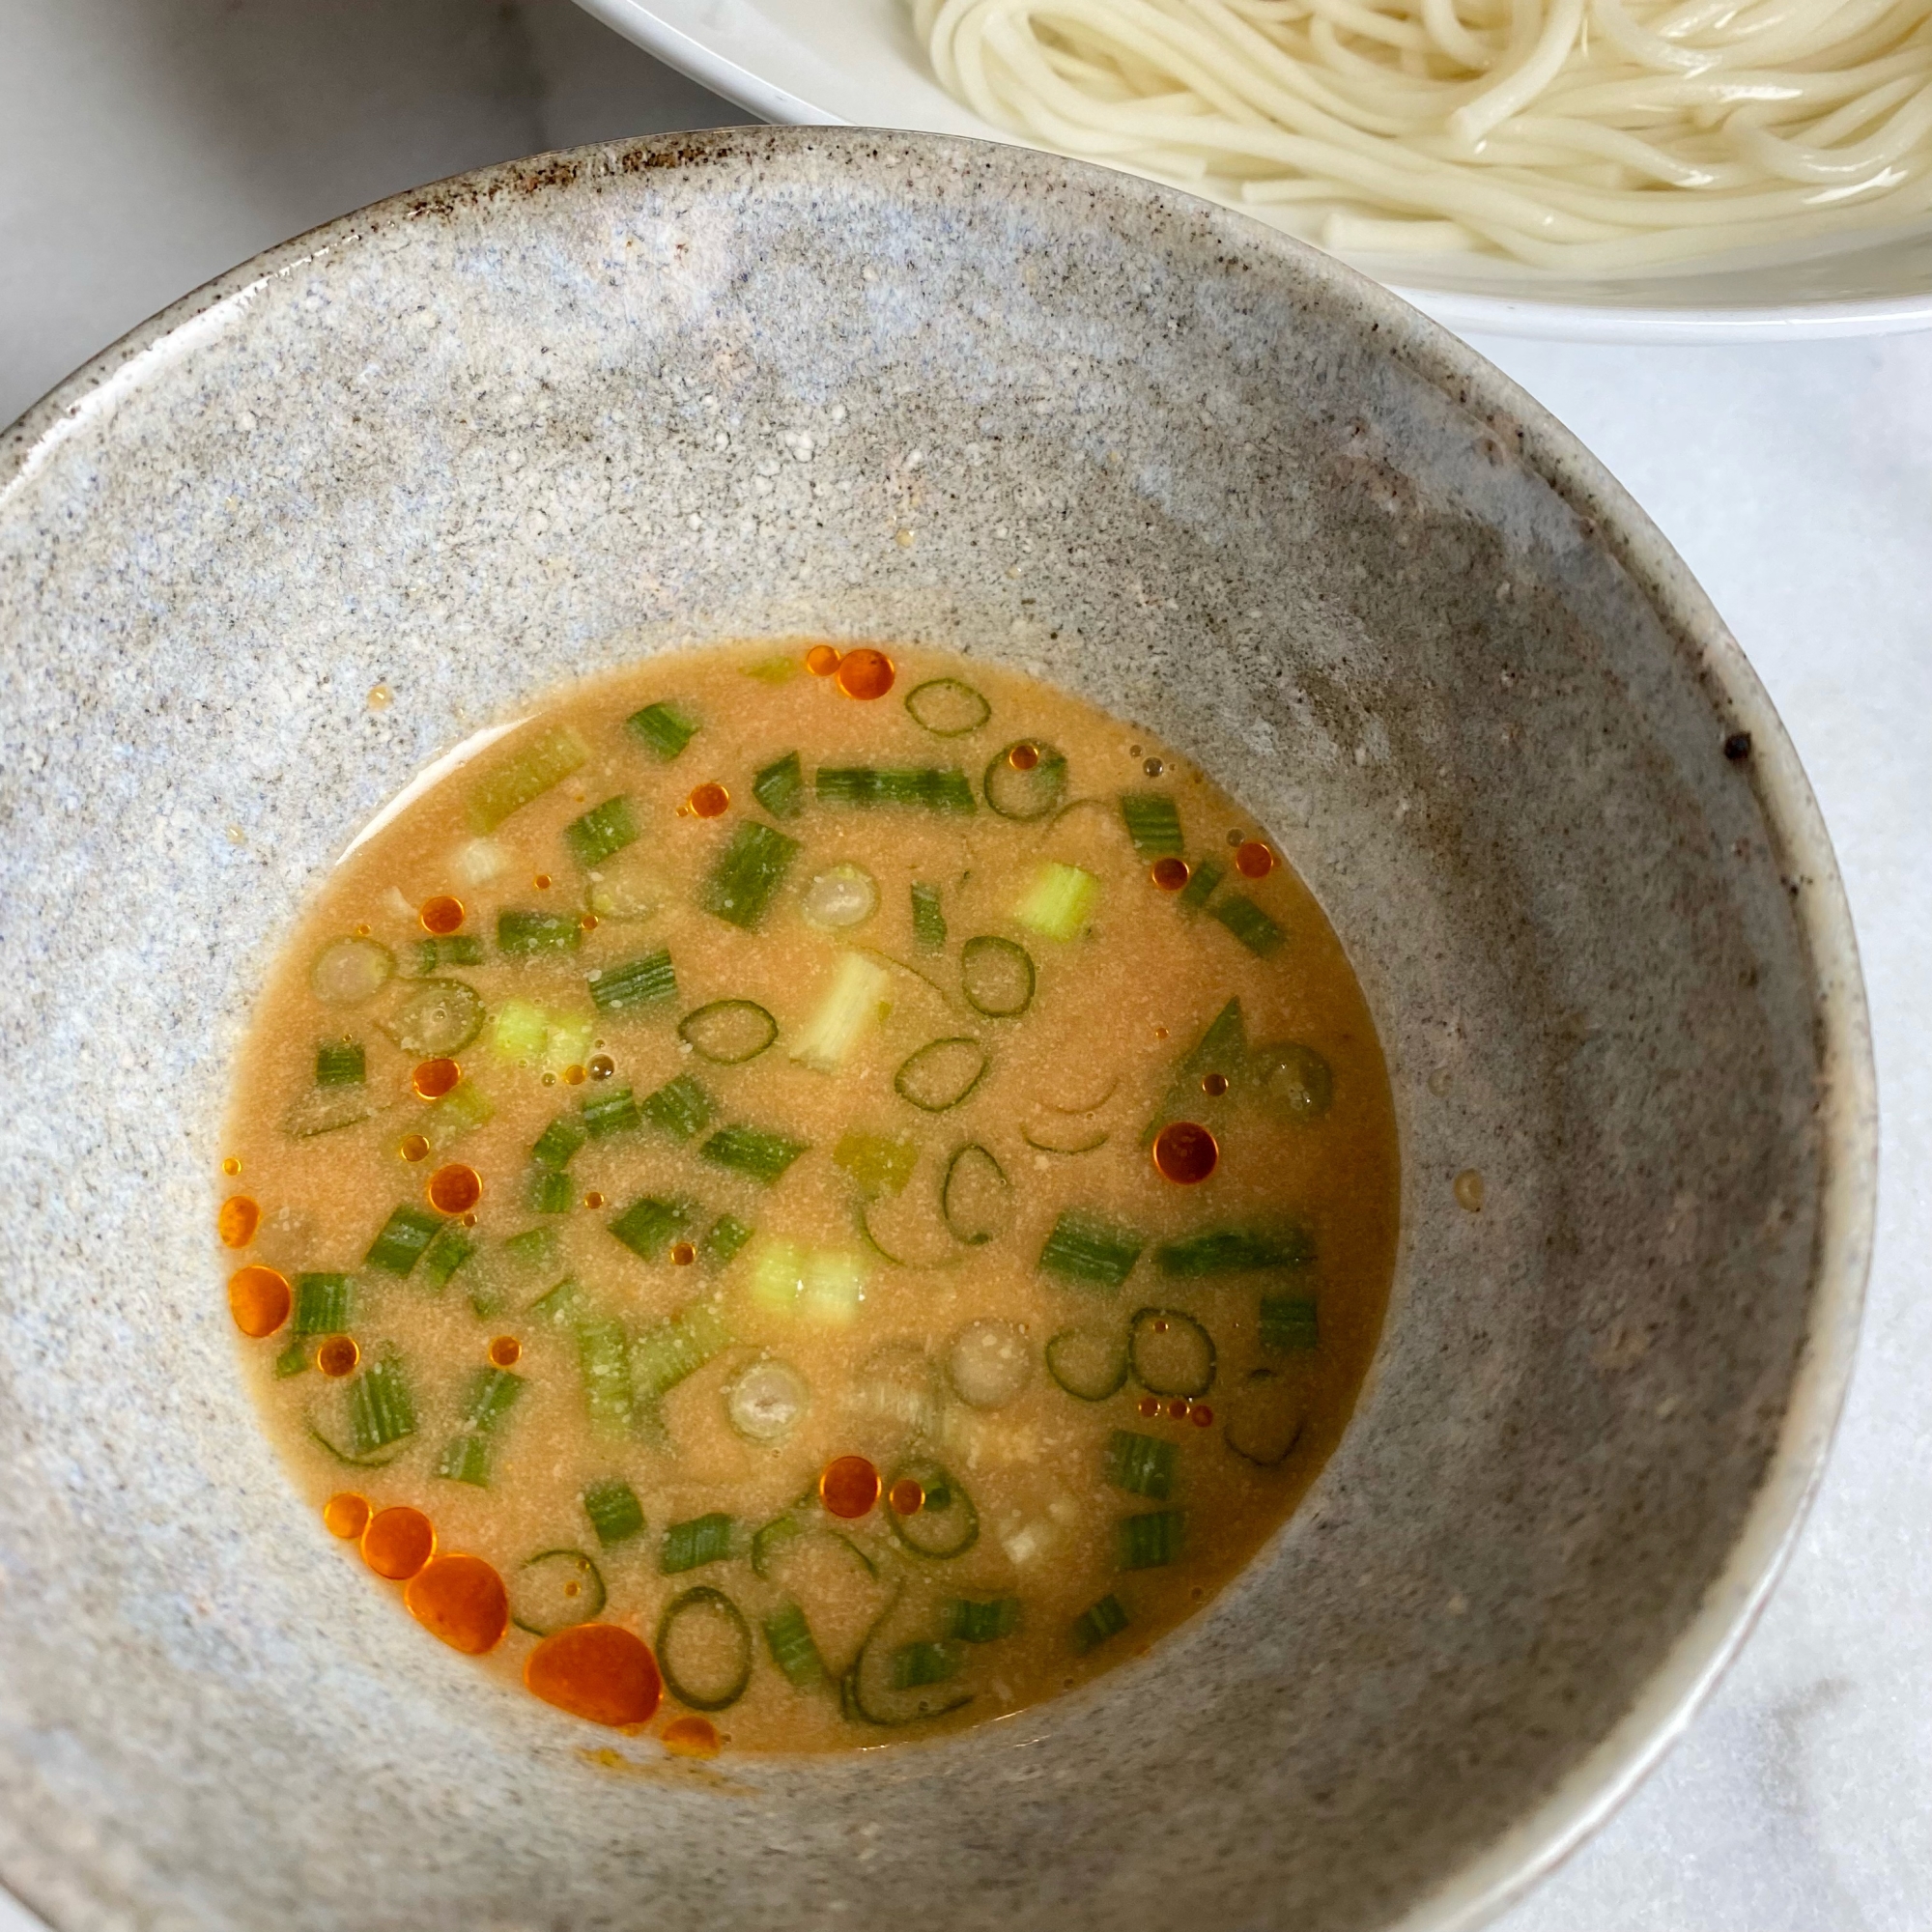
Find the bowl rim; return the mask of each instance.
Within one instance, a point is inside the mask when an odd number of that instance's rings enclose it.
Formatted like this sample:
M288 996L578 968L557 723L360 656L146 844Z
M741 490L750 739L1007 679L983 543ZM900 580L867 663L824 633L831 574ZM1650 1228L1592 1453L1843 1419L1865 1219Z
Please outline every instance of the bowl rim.
M1581 302L1538 298L1533 292L1491 294L1409 287L1399 277L1380 284L1452 330L1534 339L1626 344L1699 344L1814 341L1932 330L1932 287L1909 294L1768 303L1693 304ZM676 71L772 125L859 126L734 59L724 34L718 45L674 23L648 0L575 0L579 7ZM980 120L967 108L957 107L957 118L972 125L967 137L1053 154ZM957 128L928 127L925 131L956 134Z
M1473 1932L1526 1892L1612 1816L1683 1732L1748 1635L1788 1560L1821 1477L1852 1372L1874 1237L1878 1163L1877 1090L1871 1032L1851 911L1822 814L1796 751L1764 687L1699 583L1634 498L1552 414L1468 345L1382 285L1309 244L1163 185L1019 145L912 131L770 126L632 137L497 163L384 199L274 246L213 278L128 331L0 431L0 517L59 447L193 350L242 324L261 292L281 278L424 217L513 198L521 205L639 172L844 153L860 164L885 141L964 170L1007 175L1016 193L1028 180L1066 180L1095 202L1109 194L1204 230L1219 247L1255 256L1334 307L1354 309L1356 326L1497 436L1571 507L1632 577L1703 686L1715 722L1751 736L1747 767L1811 966L1821 1175L1806 1328L1775 1448L1730 1550L1700 1605L1627 1712L1529 1811L1386 1927L1386 1932Z

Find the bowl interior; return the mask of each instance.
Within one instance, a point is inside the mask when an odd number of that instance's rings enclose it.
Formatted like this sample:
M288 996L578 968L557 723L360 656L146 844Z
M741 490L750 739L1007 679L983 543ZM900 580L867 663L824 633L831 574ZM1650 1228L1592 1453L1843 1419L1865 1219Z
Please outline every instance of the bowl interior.
M1747 1614L1817 1465L1855 1315L1871 1153L1861 1010L1836 877L1783 734L1693 585L1585 457L1497 376L1343 269L1187 199L1014 149L782 128L623 144L470 176L355 217L251 265L106 357L0 442L0 804L10 971L0 979L3 1312L0 1524L0 1874L62 1926L668 1927L746 1923L1155 1928L1186 1905L1203 1926L1449 1924L1550 1850L1640 1762ZM502 1693L432 1644L338 1554L279 1475L236 1376L209 1232L227 1052L288 916L355 829L430 758L550 682L686 639L803 633L937 641L1046 675L1174 739L1267 825L1328 908L1378 1011L1404 1127L1405 1241L1388 1334L1353 1428L1300 1514L1213 1610L1085 1693L955 1740L841 1761L675 1763ZM1478 1214L1449 1185L1469 1167L1489 1183Z

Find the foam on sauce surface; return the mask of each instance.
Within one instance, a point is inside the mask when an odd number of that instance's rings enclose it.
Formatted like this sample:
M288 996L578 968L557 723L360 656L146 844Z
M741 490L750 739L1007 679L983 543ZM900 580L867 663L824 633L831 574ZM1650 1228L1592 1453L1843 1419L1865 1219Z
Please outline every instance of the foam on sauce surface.
M867 1747L1010 1713L1129 1660L1208 1602L1281 1524L1339 1439L1378 1336L1396 1248L1397 1150L1387 1077L1367 1006L1333 931L1291 867L1212 781L1149 737L1059 690L939 652L763 645L668 655L563 693L358 843L327 882L271 973L237 1067L217 1229L229 1305L264 1418L327 1525L433 1634L588 1723L656 1727L678 1753Z

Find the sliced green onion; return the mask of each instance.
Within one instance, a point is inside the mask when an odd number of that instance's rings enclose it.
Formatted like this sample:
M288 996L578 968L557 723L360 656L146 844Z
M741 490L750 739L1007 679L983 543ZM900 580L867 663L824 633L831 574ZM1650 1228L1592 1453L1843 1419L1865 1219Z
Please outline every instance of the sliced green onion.
M1096 1151L1107 1144L1112 1135L1105 1131L1080 1136L1073 1128L1065 1130L1076 1136L1071 1140L1039 1138L1031 1127L1022 1127L1021 1137L1024 1143L1037 1151L1065 1156L1076 1156Z
M1188 881L1177 896L1177 903L1192 912L1204 907L1226 874L1223 867L1211 860L1201 860L1192 867Z
M909 888L914 941L923 951L939 951L945 946L948 929L942 907L941 889L927 884L915 883Z
M1068 1208L1060 1214L1039 1258L1039 1269L1064 1279L1116 1290L1127 1280L1145 1245L1144 1237L1130 1230L1088 1212Z
M885 1202L874 1199L862 1202L855 1216L863 1238L872 1251L894 1266L928 1271L957 1267L965 1258L930 1225L930 1217L918 1212L893 1215Z
M893 1687L894 1654L886 1649L884 1633L898 1605L902 1592L895 1596L867 1633L854 1660L839 1681L841 1714L855 1721L894 1728L938 1719L973 1702L972 1692L958 1691L936 1703L926 1691L895 1691Z
M515 1405L526 1387L526 1378L506 1369L489 1366L477 1372L470 1383L460 1414L464 1427L484 1434L492 1432Z
M770 1046L778 1036L778 1023L766 1009L749 1000L729 999L710 1003L686 1015L677 1028L680 1036L703 1059L717 1065L741 1065L756 1057Z
M535 1227L506 1238L501 1244L501 1254L506 1264L524 1280L549 1273L557 1264L558 1250L557 1237L553 1228Z
M991 715L991 703L976 689L955 678L944 677L928 680L913 688L904 698L905 707L916 723L933 735L944 738L966 735L985 724Z
M918 1144L914 1140L851 1129L842 1134L832 1152L834 1164L851 1176L867 1197L895 1196L902 1192L917 1166L920 1155Z
M325 944L310 965L309 980L314 994L326 1005L343 1007L360 1006L382 989L395 972L395 961L389 950L368 937L345 937Z
M1123 793L1119 800L1122 816L1137 855L1147 859L1180 855L1184 846L1178 808L1171 794L1156 792Z
M486 1123L495 1114L495 1106L471 1080L463 1078L420 1116L421 1130L435 1151L441 1151L457 1139Z
M971 783L960 769L922 768L820 767L814 777L814 790L821 806L866 809L906 805L941 813L970 814L976 810Z
M515 1626L539 1637L595 1619L607 1605L607 1590L601 1571L587 1554L572 1548L541 1551L522 1564L509 1579L510 1615Z
M751 1561L754 1574L763 1578L769 1578L773 1563L785 1548L805 1534L803 1526L792 1514L786 1513L762 1525L753 1536L751 1544Z
M639 1400L652 1404L733 1344L733 1332L716 1303L702 1300L690 1304L633 1343L630 1353L633 1391Z
M565 1113L557 1116L549 1123L531 1149L532 1157L538 1164L559 1170L566 1168L589 1136L581 1115Z
M581 1291L574 1277L565 1277L534 1301L527 1312L531 1320L560 1327L569 1327L577 1318Z
M1166 1567L1178 1560L1184 1541L1185 1512L1176 1510L1144 1513L1120 1520L1117 1530L1117 1568L1127 1571Z
M964 1101L980 1083L989 1065L989 1056L979 1042L963 1036L933 1040L911 1055L896 1071L893 1085L901 1097L926 1113L945 1112Z
M1215 1380L1217 1352L1210 1335L1197 1320L1181 1311L1160 1308L1144 1308L1136 1311L1130 1325L1129 1344L1131 1366L1137 1381L1155 1395L1192 1398L1206 1394Z
M764 1619L763 1630L773 1660L794 1688L800 1690L810 1690L825 1682L826 1668L802 1607L794 1601L786 1598Z
M733 1519L725 1513L713 1513L669 1525L664 1535L660 1555L660 1571L667 1575L679 1574L731 1557L734 1535Z
M1116 1430L1110 1433L1105 1448L1103 1467L1105 1480L1115 1488L1157 1501L1166 1501L1171 1494L1177 1461L1177 1449L1172 1441L1123 1430Z
M670 762L683 751L699 728L698 721L680 705L671 701L659 701L644 707L625 721L631 732L663 761Z
M804 781L799 753L793 751L757 771L753 781L753 795L766 811L776 818L785 818L797 815L803 805Z
M367 1121L382 1109L366 1084L312 1087L301 1092L288 1109L283 1120L283 1130L294 1139L308 1139Z
M474 967L484 964L485 954L482 940L474 934L436 935L414 943L412 958L412 978L432 977L446 967Z
M953 1599L943 1605L941 1614L947 1637L954 1641L977 1644L995 1641L1014 1634L1020 1628L1022 1607L1019 1598L1007 1597L990 1600Z
M615 1435L627 1431L633 1411L627 1338L622 1324L614 1320L582 1323L577 1330L579 1360L586 1410L594 1427L603 1435Z
M326 1089L364 1085L366 1078L366 1058L364 1046L358 1041L342 1038L319 1042L316 1051L314 1068L314 1083L317 1088Z
M526 957L560 952L575 952L583 936L581 922L575 914L558 914L525 908L506 908L497 913L497 947L505 955Z
M1050 938L1067 942L1079 938L1087 927L1100 893L1100 880L1079 867L1053 862L1040 866L1027 894L1012 912L1016 922Z
M604 862L591 872L584 895L587 909L601 921L636 922L650 918L668 902L670 891L658 867L656 852L634 846Z
M908 1476L919 1483L924 1495L921 1508L908 1517L891 1510L890 1520L896 1536L913 1553L945 1561L962 1555L978 1542L980 1521L971 1498L947 1470L935 1463L916 1461L895 1470L886 1486L888 1490Z
M1018 944L998 936L980 935L966 941L961 952L962 992L968 1004L980 1013L992 1017L1014 1017L1024 1012L1033 1001L1037 974L1032 956Z
M1072 1642L1077 1653L1085 1656L1127 1627L1130 1619L1117 1597L1110 1593L1092 1605L1071 1626Z
M960 1651L949 1641L920 1640L895 1647L891 1657L891 1682L893 1690L903 1690L950 1681L958 1674L963 1660Z
M525 1184L525 1205L529 1211L549 1215L567 1213L574 1205L575 1191L570 1176L563 1170L534 1164L526 1173Z
M795 1062L828 1072L839 1068L866 1029L878 1021L890 1006L886 997L891 983L886 971L855 952L842 952L830 987L795 1040L790 1057Z
M379 1025L405 1053L442 1057L469 1045L483 1029L483 1000L473 985L464 985L463 980L418 980L410 990L410 996Z
M1257 956L1266 958L1277 950L1285 938L1283 930L1270 917L1243 894L1229 894L1209 907L1209 917L1221 923L1240 944Z
M1059 807L1067 785L1068 772L1065 756L1054 747L1040 740L1024 740L1001 749L987 765L981 781L987 807L1004 818L1025 821L1040 819ZM1020 743L1028 744L1037 754L1037 762L1024 769L1013 766L1010 755Z
M550 1032L550 1015L543 1008L531 1002L513 997L500 1002L492 1011L489 1045L500 1058L522 1064L528 1064L543 1056Z
M969 1144L955 1151L949 1162L941 1188L942 1212L948 1228L955 1239L968 1246L984 1245L1002 1236L1010 1227L1013 1212L1012 1186L996 1157L982 1145Z
M1076 1326L1060 1332L1047 1343L1044 1354L1049 1375L1063 1390L1080 1400L1095 1403L1110 1398L1124 1384L1129 1369L1129 1350L1124 1332Z
M305 1372L309 1366L307 1340L297 1334L276 1356L274 1362L274 1374L277 1379L284 1379ZM322 1438L325 1446L334 1449L334 1445Z
M1229 1400L1224 1436L1229 1448L1245 1460L1262 1467L1273 1467L1285 1461L1300 1437L1305 1418L1305 1404L1301 1392L1291 1379L1264 1367L1252 1371Z
M1299 1125L1319 1118L1331 1108L1333 1097L1333 1070L1326 1059L1312 1048L1297 1042L1274 1042L1256 1047L1246 1068L1248 1081L1271 1112Z
M610 1548L634 1538L645 1527L645 1517L632 1485L622 1479L612 1478L590 1484L582 1492L582 1503L601 1546Z
M414 1433L417 1425L412 1391L399 1358L387 1352L369 1361L349 1390L349 1417L352 1441L356 1455L366 1456Z
M627 796L617 794L590 810L565 827L562 836L580 866L588 870L637 840L640 835Z
M610 1233L645 1262L656 1262L686 1227L691 1215L690 1204L645 1195L636 1200L608 1225Z
M484 1436L472 1434L460 1434L445 1445L435 1466L435 1474L441 1479L457 1481L481 1489L490 1487L492 1445Z
M364 1258L364 1264L406 1279L442 1225L442 1218L435 1213L404 1204L393 1210Z
M507 817L557 784L587 762L591 752L575 730L566 724L538 736L495 765L471 791L467 813L472 831L486 836L494 832Z
M685 1590L667 1606L657 1628L654 1649L667 1690L681 1702L695 1710L712 1712L726 1709L742 1696L750 1682L753 1661L753 1641L748 1622L735 1604L721 1591L706 1585Z
M1315 1350L1319 1345L1317 1301L1312 1298L1264 1296L1261 1298L1259 1330L1262 1349L1269 1352L1301 1352Z
M690 1140L706 1127L714 1117L714 1106L710 1096L699 1082L690 1074L681 1074L651 1094L640 1105L645 1120L680 1140Z
M332 1271L298 1274L293 1300L291 1333L298 1338L345 1333L351 1325L352 1284L348 1275Z
M747 1366L734 1379L725 1395L727 1419L738 1435L763 1447L782 1440L792 1430L810 1402L810 1389L803 1377L785 1361L765 1357Z
M1245 1021L1239 997L1230 999L1207 1028L1200 1041L1180 1062L1161 1106L1141 1136L1142 1146L1151 1146L1162 1125L1174 1119L1207 1122L1227 1102L1205 1094L1202 1077L1214 1072L1229 1081L1233 1093L1247 1060Z
M676 977L668 949L662 949L619 965L592 970L586 977L586 983L598 1011L606 1014L632 1010L674 998L677 991Z
M748 930L757 927L800 849L798 842L756 820L742 821L699 890L696 901L702 910Z
M810 1145L774 1132L744 1126L723 1128L706 1140L699 1150L700 1157L713 1164L736 1172L767 1185L775 1183L792 1163L809 1151Z
M616 1133L635 1129L641 1125L642 1115L628 1086L606 1089L586 1098L582 1107L582 1120L591 1139L601 1139Z
M753 1253L748 1285L753 1301L778 1314L802 1313L822 1323L842 1325L855 1319L864 1296L867 1273L862 1258L847 1251L832 1249L806 1250L789 1241L767 1237Z
M414 1274L416 1285L433 1293L440 1292L452 1277L473 1255L476 1245L458 1221L452 1220L445 1223L424 1254Z
M1153 1259L1161 1273L1177 1278L1195 1278L1226 1273L1306 1267L1316 1259L1313 1236L1301 1226L1290 1223L1270 1228L1220 1229L1158 1246Z
M701 1246L707 1260L719 1266L726 1265L753 1236L753 1230L728 1212L719 1216L702 1238Z

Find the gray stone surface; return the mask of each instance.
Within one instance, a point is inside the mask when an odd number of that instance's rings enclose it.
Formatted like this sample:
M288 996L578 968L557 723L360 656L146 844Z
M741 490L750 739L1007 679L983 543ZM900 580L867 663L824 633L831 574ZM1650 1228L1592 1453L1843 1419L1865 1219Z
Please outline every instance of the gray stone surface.
M1809 793L1763 696L1693 584L1596 467L1492 370L1334 267L1177 197L1035 156L882 136L770 132L596 150L399 202L264 259L81 378L0 451L0 800L9 975L0 987L5 1303L0 1517L0 1874L61 1924L201 1926L1062 1925L1453 1925L1587 1821L1675 1720L1756 1599L1814 1470L1849 1356L1871 1207L1870 1075L1850 932ZM1213 1611L1090 1692L954 1742L833 1764L735 1763L723 1783L631 1747L634 1776L584 1762L582 1731L476 1679L333 1557L259 1441L233 1370L206 1233L226 1046L287 914L355 825L422 761L540 683L680 639L805 628L929 639L1039 669L1180 741L1266 822L1326 902L1378 1007L1404 1113L1406 1240L1397 1309L1358 1423L1299 1518ZM1467 1165L1491 1179L1480 1217L1456 1208L1446 1182Z

